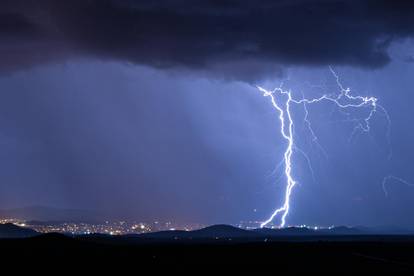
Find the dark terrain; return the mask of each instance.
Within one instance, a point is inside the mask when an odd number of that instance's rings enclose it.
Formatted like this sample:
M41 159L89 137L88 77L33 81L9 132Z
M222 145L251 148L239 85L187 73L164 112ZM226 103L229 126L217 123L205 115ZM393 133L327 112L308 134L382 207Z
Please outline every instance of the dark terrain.
M3 238L24 238L33 237L39 235L39 233L29 228L25 228L9 223L5 224L0 224L0 239Z
M196 275L208 271L216 272L224 268L232 271L238 269L257 272L270 271L277 275L279 271L296 272L332 272L336 273L351 272L405 272L414 271L414 236L400 235L362 235L356 233L352 235L323 235L317 234L289 235L289 232L277 235L264 234L259 231L247 231L229 226L214 226L192 232L170 231L143 235L117 236L93 235L72 237L59 234L47 234L26 238L0 239L1 259L3 264L18 263L25 264L17 267L20 271L27 270L31 272L38 269L46 273L55 271L50 267L56 267L65 272L69 270L82 271L106 271L116 269L117 273L133 271L135 275L147 268L159 270L181 270L187 273Z

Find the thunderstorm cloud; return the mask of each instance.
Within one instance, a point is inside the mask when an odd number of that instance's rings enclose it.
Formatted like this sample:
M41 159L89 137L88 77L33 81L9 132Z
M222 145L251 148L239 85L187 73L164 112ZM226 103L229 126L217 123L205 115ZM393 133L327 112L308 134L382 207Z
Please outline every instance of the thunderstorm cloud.
M303 65L307 66L332 65L347 65L365 68L379 68L390 62L388 48L394 41L412 37L414 33L414 3L410 1L333 1L329 0L263 1L208 0L190 1L176 0L162 1L145 1L75 0L71 1L31 0L2 0L0 10L0 71L7 72L25 69L37 65L77 58L90 58L117 61L165 69L189 70L223 78L251 81L266 77L269 72L276 74L281 72L282 65Z

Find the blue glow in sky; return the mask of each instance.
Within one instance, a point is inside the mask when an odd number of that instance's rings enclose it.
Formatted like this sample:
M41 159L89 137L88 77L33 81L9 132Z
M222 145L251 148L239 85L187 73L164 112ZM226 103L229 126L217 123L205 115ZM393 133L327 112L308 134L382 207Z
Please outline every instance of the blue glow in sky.
M166 218L175 217L182 221L221 222L237 222L241 220L264 220L282 201L284 187L283 170L275 167L282 159L285 143L280 135L278 118L270 103L251 85L241 82L229 82L175 72L164 72L144 67L85 60L36 68L4 76L0 80L1 89L2 161L0 196L3 208L35 204L100 210L109 216L143 218ZM387 137L387 121L379 114L373 118L370 133L357 133L350 139L354 125L346 121L346 116L327 103L308 107L310 121L326 154L313 142L303 121L303 108L293 107L297 124L294 131L301 149L308 154L314 174L309 169L308 160L296 152L293 157L295 178L298 182L288 220L288 224L412 225L412 218L414 188L395 181L388 181L386 197L382 188L382 179L388 175L395 175L409 181L414 179L410 161L414 155L412 145L414 131L410 122L414 111L412 107L413 64L397 59L384 69L373 71L344 68L337 69L345 86L362 95L376 96L388 111L392 121L389 144ZM298 98L302 94L314 96L321 92L317 84L323 84L332 89L338 90L328 68L315 69L291 68L289 72L290 80L286 84ZM280 79L262 83L268 87L276 86ZM408 44L399 47L410 49ZM392 158L388 158L392 148Z
M355 131L356 118L368 118L370 109L341 110L328 101L306 106L296 105L291 107L295 148L291 157L292 175L296 182L287 219L288 225L394 225L414 228L414 173L412 169L414 130L411 121L414 117L414 42L414 6L408 1L320 1L313 0L281 1L264 1L259 5L246 1L200 1L196 7L173 0L162 5L148 1L88 1L74 0L68 1L5 1L0 12L0 209L34 205L96 210L106 217L144 220L167 219L179 222L220 223L235 223L248 220L263 221L283 202L286 186L283 159L287 141L280 133L280 120L272 102L258 91L256 85L271 90L280 85L291 92L294 99L318 98L327 93L339 94L338 84L329 67L334 68L343 86L351 89L353 95L375 98L387 110L392 126L382 111L370 118L370 132ZM311 121L313 134L308 130Z

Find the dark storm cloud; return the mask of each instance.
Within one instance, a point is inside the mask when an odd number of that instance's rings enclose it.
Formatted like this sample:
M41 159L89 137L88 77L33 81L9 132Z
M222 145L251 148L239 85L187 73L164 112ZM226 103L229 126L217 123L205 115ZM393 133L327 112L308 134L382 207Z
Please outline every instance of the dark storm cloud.
M386 65L390 59L386 49L395 40L410 37L414 34L414 3L410 1L235 1L228 0L176 1L115 1L93 0L53 1L42 0L38 1L2 1L0 16L0 67L4 72L50 61L58 61L74 57L91 57L106 60L115 60L165 69L184 69L219 75L224 78L231 78L252 81L272 72L280 72L280 64L317 65L347 65L374 68Z

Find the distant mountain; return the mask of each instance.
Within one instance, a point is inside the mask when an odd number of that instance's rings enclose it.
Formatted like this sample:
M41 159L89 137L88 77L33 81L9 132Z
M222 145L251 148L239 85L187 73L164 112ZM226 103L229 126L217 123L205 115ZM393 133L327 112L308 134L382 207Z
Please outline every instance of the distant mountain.
M363 226L359 226L355 228L366 233L381 235L414 235L414 228L405 228L393 226L375 226L369 227Z
M362 235L370 232L366 231L358 228L343 226L339 226L331 228L323 228L317 229L302 227L292 227L273 229L265 228L253 230L264 235L269 236L306 236L313 235L311 236L332 235Z
M272 229L270 228L262 228L250 230L246 230L227 225L214 225L202 229L191 231L165 231L141 234L139 235L131 235L135 237L155 239L212 239L235 238L260 239L285 238L292 239L308 237L331 236L341 236L364 235L372 234L370 232L357 228L341 226L330 228L315 229L303 227L293 227Z
M208 237L227 238L251 237L255 237L259 236L255 232L242 229L228 225L213 225L202 229L191 231L193 237L202 238Z
M318 233L322 234L339 235L361 235L370 233L366 231L365 230L353 227L342 226L339 226L335 227L327 229L321 229Z
M94 222L104 220L102 215L96 212L88 210L72 209L65 209L42 206L30 206L28 207L0 210L0 217L5 218L12 218L24 220L51 221L79 222Z
M20 238L33 237L39 235L39 233L34 230L28 228L20 227L16 225L9 223L5 224L0 224L0 238Z
M228 225L213 225L202 229L191 231L180 231L182 230L156 232L137 235L142 238L161 239L213 239L220 238L218 239L229 238L247 238L258 237L261 235L252 231L242 229Z
M289 227L285 228L279 228L275 229L267 228L260 228L252 230L253 231L267 237L280 236L299 236L316 235L319 233L318 232L314 230L309 228L299 227Z

